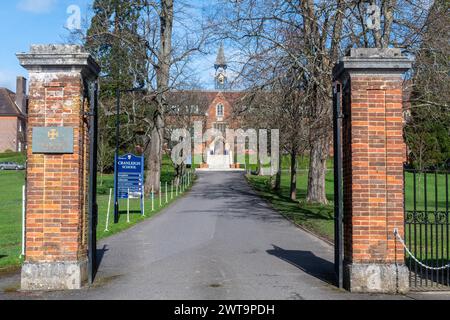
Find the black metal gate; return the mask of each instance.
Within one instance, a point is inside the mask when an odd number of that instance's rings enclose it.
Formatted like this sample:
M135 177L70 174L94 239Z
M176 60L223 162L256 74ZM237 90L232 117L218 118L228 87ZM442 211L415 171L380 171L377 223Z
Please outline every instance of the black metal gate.
M334 200L335 206L334 210L335 242L335 269L337 286L343 289L343 281L344 277L343 272L343 262L344 258L343 245L343 169L342 146L342 121L343 117L342 106L342 85L336 81L333 94L333 101L334 137Z
M431 170L422 170L404 169L405 215L405 244L406 248L405 261L410 271L410 290L450 290L449 219L449 171Z
M98 107L98 86L97 82L92 82L86 85L88 92L90 110L87 114L89 130L89 139L90 143L89 158L89 191L88 201L89 205L88 214L88 221L89 225L88 234L88 279L90 284L93 283L97 269L97 237L96 235L98 220L97 189L97 154L98 122L98 115L97 111Z

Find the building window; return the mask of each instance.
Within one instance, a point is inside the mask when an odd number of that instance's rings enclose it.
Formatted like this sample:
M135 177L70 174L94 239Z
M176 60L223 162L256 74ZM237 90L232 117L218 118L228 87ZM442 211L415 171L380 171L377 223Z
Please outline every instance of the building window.
M223 104L219 104L218 106L217 104L217 117L223 117L224 115L224 108Z
M226 123L214 123L214 129L218 130L222 133L223 137L226 133L226 130L228 127Z

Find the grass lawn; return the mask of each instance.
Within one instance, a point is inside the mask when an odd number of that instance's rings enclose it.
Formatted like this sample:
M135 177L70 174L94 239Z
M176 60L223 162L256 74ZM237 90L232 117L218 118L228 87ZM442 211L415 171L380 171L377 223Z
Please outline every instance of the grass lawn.
M276 210L289 219L302 226L327 239L333 242L334 236L334 208L332 203L325 206L308 204L305 202L307 190L308 171L298 173L297 184L298 189L297 194L298 201L292 201L289 196L290 190L290 172L283 172L281 182L281 191L277 194L270 189L269 177L252 176L248 176L248 181L259 193L262 197L269 201ZM332 202L334 195L334 185L333 172L329 171L326 177L326 190L328 199Z
M416 212L417 219L415 223L406 223L405 236L407 245L418 258L425 261L429 265L441 265L450 259L448 238L450 240L450 235L448 221L449 210L448 197L450 197L450 177L443 174L428 173L425 178L424 173L414 175L408 171L405 175L406 179L405 200L405 206L408 213L408 222L414 222L414 212ZM414 177L416 182L414 195ZM425 208L428 214L424 215ZM427 255L424 251L428 248ZM416 201L414 202L415 195Z
M0 173L0 272L19 267L22 261L20 256L21 252L22 208L22 187L24 183L25 175L25 171L4 171ZM162 180L163 188L165 192L165 182L168 181L168 204L165 203L165 193L162 194L162 206L159 205L159 196L155 196L155 200L154 205L155 209L152 213L150 199L145 199L145 211L146 217L140 216L140 199L130 200L130 223L127 223L127 204L126 200L120 200L120 220L118 224L113 223L114 218L113 205L111 205L109 231L105 233L106 220L108 205L109 193L109 189L113 187L113 175L104 175L102 180L99 174L98 181L98 198L99 218L97 232L98 239L102 239L124 230L153 216L176 200L176 192L174 191L173 195L174 199L171 199L170 184L174 175L173 168L169 158L165 158L163 164ZM0 154L0 161L10 161L22 162L20 156L11 154L7 160ZM180 193L178 197L183 196Z
M289 166L289 157L284 156L282 160L283 165L282 184L281 192L275 194L269 187L269 177L248 176L249 183L282 214L296 223L332 241L334 237L334 209L333 204L334 196L333 192L334 180L332 168L326 176L326 190L330 204L325 206L308 204L305 202L307 186L308 164L308 159L304 157L299 157L299 169L297 182L298 190L298 201L290 201L289 194L290 173L286 170ZM21 195L25 172L5 171L0 173L0 271L20 266L21 262L20 254L21 248ZM163 196L163 205L159 208L159 197L155 197L155 209L152 213L150 199L146 199L145 204L146 217L140 216L140 200L130 200L131 221L127 224L126 207L126 200L121 200L121 214L120 221L117 225L113 224L113 209L111 207L109 232L104 232L105 228L109 194L109 189L113 187L113 175L98 176L98 189L99 222L97 233L98 238L102 239L126 229L156 214L166 206L164 193ZM429 211L434 211L436 207L440 211L446 211L446 176L430 174L427 177L427 207ZM414 210L414 177L412 173L406 173L405 198L405 205L407 210ZM416 174L416 210L423 210L425 201L425 176ZM169 187L174 175L170 159L166 156L163 161L162 180L164 189L167 180ZM12 154L0 154L0 162L5 161L24 163L25 159L24 155L11 153ZM429 225L425 235L425 229L422 225L422 235L417 234L417 243L422 239L422 247L425 247L425 236L430 246L431 234L431 225ZM412 229L406 228L406 241L413 240ZM435 231L432 240L441 242L443 234L439 234L437 238ZM171 200L169 193L169 204L176 199ZM444 252L446 252L446 244L444 240ZM331 159L328 164L331 168ZM436 258L443 256L438 254Z
M22 215L21 211L22 205L22 187L24 183L25 175L25 171L5 171L0 173L0 271L6 267L17 266L21 263L20 257L21 249Z
M25 154L21 153L0 153L0 162L15 162L20 164L24 164L26 160L26 158Z
M326 189L327 197L330 203L326 206L318 205L314 205L306 203L307 182L308 176L306 159L300 162L299 168L305 170L298 173L297 182L298 193L297 194L298 201L291 201L289 196L290 180L290 172L283 172L282 177L282 187L279 193L273 192L270 188L269 177L252 176L248 176L249 183L259 192L261 196L269 201L276 210L299 225L303 226L317 234L330 240L334 240L334 178L333 169L329 170L326 179ZM443 174L427 174L427 209L431 212L435 210L442 211L446 211L446 176ZM414 177L412 173L405 173L405 204L406 210L414 210ZM416 174L416 210L423 210L425 207L425 189L424 176ZM440 231L434 226L433 242L437 241L441 242L441 236L446 237L445 231L436 236L436 230ZM407 227L406 234L406 241L412 239L412 233ZM428 243L430 246L431 240L431 224L427 233ZM425 247L425 227L423 227L422 238L422 243ZM283 164L289 163L288 159L283 159ZM444 240L444 251L446 251L446 246ZM438 193L435 192L437 186ZM417 236L419 242L420 235Z

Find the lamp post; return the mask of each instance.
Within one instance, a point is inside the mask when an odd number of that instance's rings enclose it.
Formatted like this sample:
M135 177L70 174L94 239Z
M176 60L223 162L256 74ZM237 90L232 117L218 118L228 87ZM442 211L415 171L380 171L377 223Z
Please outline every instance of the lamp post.
M117 174L118 168L117 164L119 156L120 141L119 143L120 135L120 113L121 93L129 93L133 92L146 91L143 84L140 88L134 88L126 90L120 90L118 87L116 90L116 143L114 169L114 222L116 225L119 221L119 210L118 187L118 176Z

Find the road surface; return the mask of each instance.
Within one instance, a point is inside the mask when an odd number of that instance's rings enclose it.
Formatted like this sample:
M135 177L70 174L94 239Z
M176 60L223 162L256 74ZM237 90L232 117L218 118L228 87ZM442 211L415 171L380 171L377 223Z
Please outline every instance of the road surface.
M0 288L6 289L7 293L0 294L0 299L188 299L296 299L358 299L409 298L405 296L359 295L340 291L333 286L333 248L321 240L298 228L277 213L248 186L242 173L206 172L201 174L191 191L159 215L132 228L99 243L101 262L94 287L72 292L34 293L14 292L11 288L18 287L19 275L0 280Z

